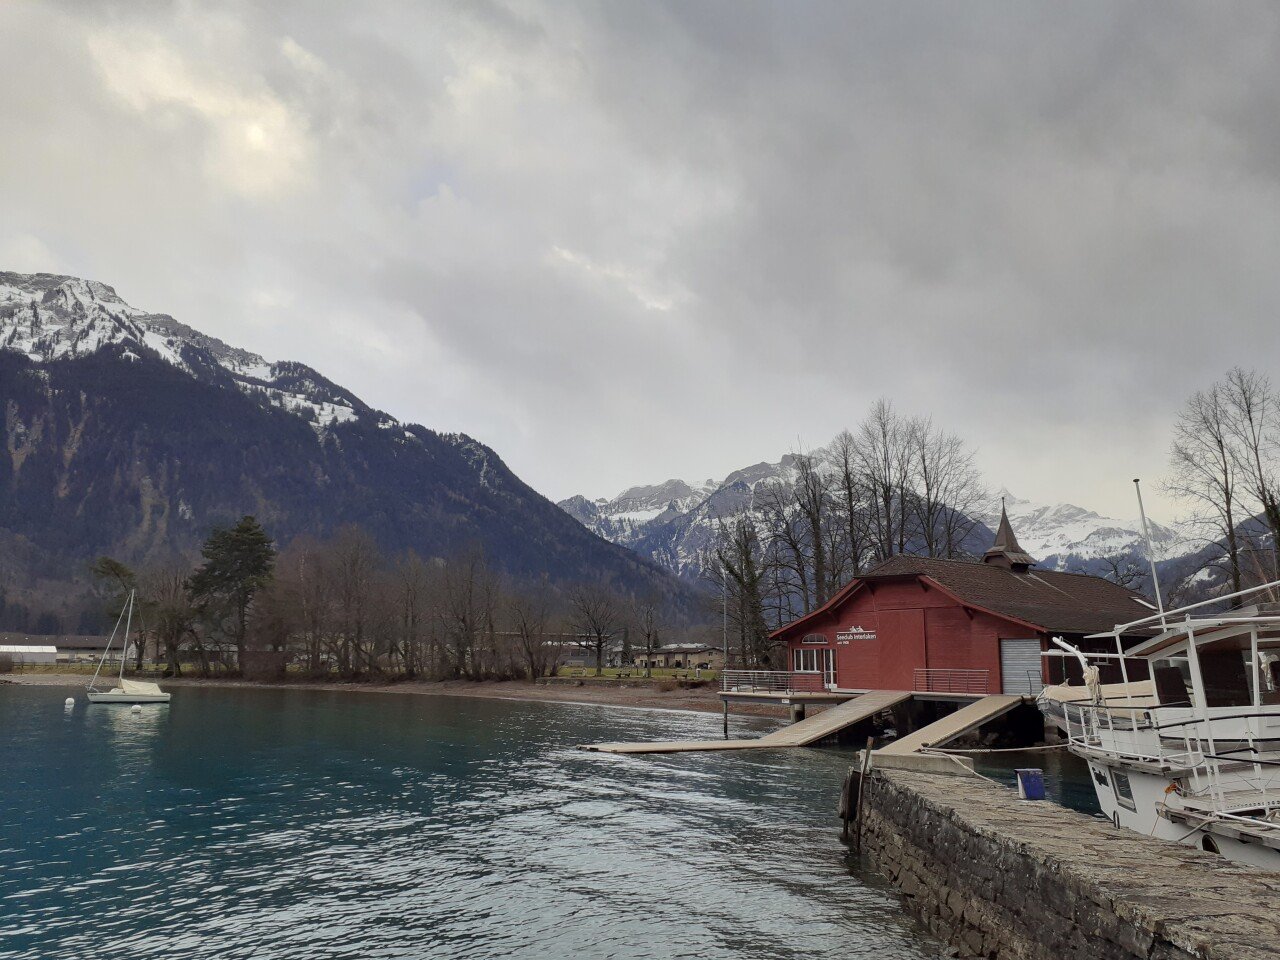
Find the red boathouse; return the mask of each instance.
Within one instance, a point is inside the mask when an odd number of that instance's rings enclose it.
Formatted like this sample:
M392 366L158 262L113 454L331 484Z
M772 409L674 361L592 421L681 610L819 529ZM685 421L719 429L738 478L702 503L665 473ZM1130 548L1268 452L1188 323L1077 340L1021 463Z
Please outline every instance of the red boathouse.
M1083 649L1115 653L1107 641L1086 641L1084 637L1149 615L1154 607L1138 594L1100 577L1033 569L1036 562L1022 550L1003 511L995 542L979 563L898 555L853 580L821 608L777 630L771 639L788 647L788 662L798 688L820 680L827 688L847 690L896 690L947 693L1038 693L1042 685L1080 676L1076 662L1041 657L1050 636L1059 636ZM1104 670L1104 680L1110 681L1112 670Z

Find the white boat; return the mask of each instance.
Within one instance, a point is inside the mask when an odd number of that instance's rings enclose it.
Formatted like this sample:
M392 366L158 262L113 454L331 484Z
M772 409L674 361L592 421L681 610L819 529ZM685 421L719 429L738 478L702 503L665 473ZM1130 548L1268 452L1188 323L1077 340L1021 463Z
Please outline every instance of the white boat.
M87 698L93 703L135 704L170 702L171 695L152 682L127 679L123 676L129 650L128 638L131 625L135 596L135 592L131 592L125 608L118 619L92 679L86 689ZM120 674L115 687L108 689L97 688L98 679L122 620L125 622L120 661Z
M1070 751L1086 760L1102 812L1118 826L1216 853L1235 861L1280 871L1280 608L1256 605L1219 614L1199 614L1206 606L1280 596L1279 582L1144 618L1097 636L1118 639L1144 629L1155 633L1123 654L1084 653L1056 638L1054 642L1085 665L1086 687L1047 688L1040 696L1041 707L1048 718L1060 717ZM1125 684L1100 686L1094 659L1119 662ZM1152 680L1140 687L1128 682L1128 665L1136 659L1146 661Z

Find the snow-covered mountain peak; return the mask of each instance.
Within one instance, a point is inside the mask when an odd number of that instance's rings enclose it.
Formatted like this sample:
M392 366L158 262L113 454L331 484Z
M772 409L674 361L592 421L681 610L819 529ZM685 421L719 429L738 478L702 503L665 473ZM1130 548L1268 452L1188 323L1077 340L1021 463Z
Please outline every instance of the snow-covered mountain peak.
M1043 504L1019 498L1003 488L977 517L993 529L998 522L1002 499L1016 535L1023 549L1042 562L1061 568L1083 561L1133 554L1145 554L1140 520L1111 518L1071 503ZM1152 541L1158 556L1185 550L1185 537L1178 528L1151 522Z
M49 274L21 274L0 272L0 350L19 352L38 363L89 356L107 347L119 346L125 359L138 359L140 349L197 378L221 378L272 405L308 420L318 432L366 413L370 409L357 398L304 365L293 362L270 363L257 354L230 346L164 314L150 313L128 304L107 284L81 278ZM389 418L379 414L379 426L400 426Z

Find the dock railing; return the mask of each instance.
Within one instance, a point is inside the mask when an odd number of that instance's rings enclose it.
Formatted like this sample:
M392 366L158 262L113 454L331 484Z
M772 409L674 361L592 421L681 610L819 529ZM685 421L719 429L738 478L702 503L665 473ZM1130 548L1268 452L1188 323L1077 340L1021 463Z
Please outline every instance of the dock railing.
M914 670L913 687L914 692L985 694L989 692L988 687L990 671L986 669L918 668Z
M794 673L787 671L746 670L724 670L722 674L722 692L780 693L823 692L826 688L823 673Z

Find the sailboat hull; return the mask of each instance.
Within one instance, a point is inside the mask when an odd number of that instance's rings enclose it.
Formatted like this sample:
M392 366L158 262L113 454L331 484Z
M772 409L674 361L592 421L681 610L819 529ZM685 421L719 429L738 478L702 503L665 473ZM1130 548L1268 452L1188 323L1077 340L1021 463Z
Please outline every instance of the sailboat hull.
M150 703L169 703L171 697L170 693L148 694L127 693L122 691L111 691L109 692L87 692L87 697L90 702L97 703L135 704Z

